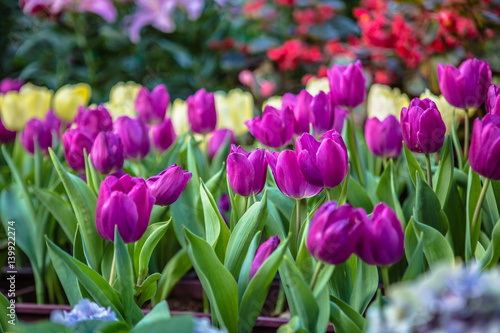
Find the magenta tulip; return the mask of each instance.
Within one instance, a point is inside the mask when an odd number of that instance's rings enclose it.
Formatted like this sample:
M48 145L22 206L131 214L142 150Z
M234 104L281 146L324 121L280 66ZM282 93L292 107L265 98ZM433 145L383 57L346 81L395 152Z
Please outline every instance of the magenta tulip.
M192 176L191 172L184 171L181 167L173 164L156 176L150 177L147 181L147 185L151 193L156 199L156 205L161 206L165 206L173 204L180 196L184 190Z
M151 92L145 87L141 87L137 95L135 103L135 107L139 115L147 124L152 125L159 124L164 120L167 108L170 101L170 97L168 93L167 89L165 85L162 84L155 87Z
M4 78L4 79L0 81L0 94L5 94L10 91L19 91L24 84L24 80L18 79Z
M17 132L6 129L1 120L0 118L0 143L8 143L14 141L16 137Z
M299 166L297 153L291 150L285 150L280 153L278 152L266 152L266 157L277 185L281 192L286 196L296 199L308 198L316 195L322 191L322 187L317 187L307 182L302 173Z
M173 126L171 119L167 117L162 123L155 125L151 126L151 137L153 146L157 153L162 153L166 151L175 141L177 137L177 135Z
M500 85L496 87L493 83L489 88L486 103L485 102L487 112L493 114L500 116Z
M117 119L113 125L114 132L120 137L123 146L124 158L132 160L143 160L150 152L150 147L149 130L147 126L141 118L137 118L133 119L127 116L122 116Z
M366 96L366 89L365 85L366 79L363 74L363 68L361 63L359 60L354 63L352 63L347 66L335 65L329 70L327 72L331 92L333 95L335 104L342 108L347 108L352 109L362 104Z
M187 98L188 118L189 123L193 132L201 134L206 134L211 132L215 129L217 121L217 117L215 105L214 93L209 93L204 89L199 89L194 95Z
M62 136L62 140L64 149L65 158L69 166L74 170L80 172L85 172L85 160L84 149L88 155L90 154L92 147L94 141L90 133L89 134L86 130L77 128L78 129L72 129L68 131Z
M340 134L334 130L330 130L324 134L319 143L312 135L305 133L296 140L296 148L298 164L301 172L305 180L309 183L318 187L333 188L339 185L343 180L347 174L348 170L348 158L346 146Z
M236 140L235 135L233 131L229 129L218 129L213 131L208 141L207 148L207 152L210 159L213 159L220 149L224 147L225 143L229 141L229 145L236 144Z
M102 174L107 174L114 173L121 170L124 163L123 148L119 137L114 132L100 132L94 141L91 150L91 160L93 165L98 172Z
M100 105L96 107L91 107L86 110L84 106L80 106L77 114L76 121L75 121L79 128L82 128L88 131L94 139L101 131L107 132L113 130L113 123L112 118L108 111L103 105Z
M286 105L280 110L278 110L273 107L268 105L265 108L263 112L262 118L256 117L245 122L251 134L267 147L276 148L280 148L290 143L294 132L294 120L293 113L290 106Z
M403 139L401 131L401 126L397 117L393 115L390 115L382 121L375 117L367 119L365 127L365 135L367 146L374 155L384 158L395 158L400 155L402 148L402 141Z
M118 226L118 230L121 237L125 243L132 243L138 241L145 232L149 224L150 215L156 199L151 195L145 182L142 178L134 178L129 175L125 175L120 178L113 176L109 176L102 182L100 186L96 209L96 228L101 237L113 243L114 237L115 226Z
M227 161L227 168L229 184L235 193L246 197L260 193L263 189L265 185L268 165L266 158L266 154L265 150L261 148L248 152L239 146L232 145Z
M479 118L475 120L472 135L469 157L470 167L477 173L487 178L494 180L500 180L500 117L495 114L487 114L481 121Z
M276 235L271 237L266 241L259 246L257 250L251 265L250 270L250 281L254 277L258 270L277 248L280 243L280 237Z
M51 128L47 124L36 118L34 118L27 122L25 127L20 136L20 140L23 146L28 153L35 154L35 144L37 144L41 152L48 154L48 148L52 146L52 137Z

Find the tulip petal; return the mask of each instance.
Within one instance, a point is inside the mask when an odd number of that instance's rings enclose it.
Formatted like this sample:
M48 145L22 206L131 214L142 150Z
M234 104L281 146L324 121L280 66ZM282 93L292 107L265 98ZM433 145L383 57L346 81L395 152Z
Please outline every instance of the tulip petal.
M247 157L241 154L230 154L227 160L228 176L229 182L234 192L240 195L245 196L249 196L252 194L253 186L255 179L255 172L254 168L252 164Z
M115 225L117 225L119 232L125 243L130 243L130 240L137 228L137 225L139 218L136 205L132 199L122 192L113 192L107 201L103 204L101 212L101 219L103 234L101 234L104 238L113 241L114 239L114 233Z

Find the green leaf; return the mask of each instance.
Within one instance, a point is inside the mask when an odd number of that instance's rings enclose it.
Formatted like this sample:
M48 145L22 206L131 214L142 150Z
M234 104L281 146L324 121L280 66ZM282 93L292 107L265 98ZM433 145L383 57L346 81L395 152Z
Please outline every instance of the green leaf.
M316 281L316 283L313 290L313 294L315 298L318 298L320 293L324 291L325 286L327 286L327 285L330 280L335 268L335 266L327 264L324 264L324 266L321 270Z
M399 199L395 189L393 171L395 167L394 166L392 160L390 160L381 177L376 189L376 194L380 201L387 203L388 206L396 212L399 220L405 225L405 220Z
M372 265L368 265L360 259L356 257L356 275L349 304L353 308L362 315L373 298L378 288L379 282L379 277L377 267Z
M347 195L347 202L351 203L354 207L359 208L363 208L369 214L373 209L373 205L372 201L364 188L354 179L350 178L348 186Z
M144 318L140 320L134 328L136 331L144 326L163 320L167 320L171 318L169 309L168 305L166 301L161 302L155 306L153 308Z
M339 299L334 296L330 296L330 321L334 324L335 332L340 333L362 333L365 319L347 304L343 301Z
M217 205L212 195L202 181L200 187L200 195L202 203L205 222L205 230L206 240L215 250L222 263L226 251L226 247L230 238L230 232L224 220L221 215Z
M440 202L436 194L422 178L417 174L416 189L416 196L414 212L415 220L420 221L440 232L444 236L448 229L448 221L446 216L441 207Z
M267 296L271 283L276 275L283 258L283 256L288 247L289 239L285 239L277 248L265 261L254 276L250 281L242 297L239 308L238 333L251 332L254 326L258 316L261 311Z
M423 248L423 237L413 236L417 238L417 244L408 260L408 266L403 276L402 281L412 280L422 273L423 267L423 259L424 255ZM413 227L410 231L414 236Z
M186 241L188 245L188 253L194 268L210 302L212 310L218 322L231 333L238 331L238 307L237 284L230 272L222 265L215 253L214 249L206 241L195 235L187 229L185 230Z
M290 309L291 316L299 316L302 323L307 328L309 332L315 332L319 314L319 309L316 300L309 287L309 284L304 280L295 264L287 257L285 256L279 270L286 296L287 301Z
M84 264L76 260L62 250L50 240L46 238L47 244L51 257L58 257L77 278L81 284L89 293L96 302L102 306L109 307L117 314L118 318L123 319L122 315L123 313L123 306L115 291L114 290L103 277Z
M356 139L355 130L355 124L351 120L352 118L347 117L347 146L349 153L349 159L356 173L358 179L361 184L365 184L365 174L362 157L360 153L360 149L358 140ZM353 110L349 111L353 113Z
M436 173L437 179L435 187L435 192L440 202L442 207L444 208L449 196L453 179L454 167L454 157L451 139L451 137L449 137L445 140L444 149L440 157L440 162L438 172Z
M466 250L465 257L466 261L467 261L474 257L475 249L477 243L479 238L479 234L481 229L481 214L479 217L476 227L474 231L471 230L471 226L474 212L480 195L481 189L481 181L479 175L477 174L470 167L469 171L468 184L467 190L466 211L467 222L466 233Z
M449 224L449 236L455 255L465 258L466 230L467 225L466 210L457 186L455 182L453 182L447 202L444 208L446 214L449 221L453 222Z
M118 290L120 294L123 306L125 319L128 325L132 327L133 321L131 309L134 305L134 277L132 263L127 247L121 238L118 230L118 226L116 226L114 236L114 248L116 261L117 283Z
M165 234L171 223L171 218L169 221L165 222L151 224L147 229L145 233L140 240L135 243L134 248L134 264L138 278L138 281L143 281L147 274L148 270L149 263L153 252L158 243L162 238Z
M224 265L233 276L236 279L239 275L246 254L253 238L257 232L262 231L265 223L267 211L267 193L265 191L261 201L253 204L241 218L231 234L229 238Z
M255 256L261 237L261 232L257 232L252 241L250 245L246 254L245 259L242 266L238 280L238 302L241 303L241 300L250 280L250 273L251 265Z
M97 196L99 192L101 180L101 178L97 172L96 171L91 160L90 155L88 155L86 151L84 151L85 161L85 167L86 177L87 183L94 193Z
M49 153L55 168L65 188L72 205L79 226L84 240L85 250L90 266L98 271L100 268L100 263L103 253L103 241L97 232L95 224L95 210L97 202L96 196L90 188L78 177L66 172L53 151L49 147Z
M230 136L229 135L223 145L221 145L218 151L212 160L210 166L210 170L209 174L211 175L215 175L220 169L224 167L227 158L230 152L231 140Z
M0 294L0 332L10 332L15 326L18 322L15 307L15 298L12 299L14 303L12 303L2 294ZM4 276L3 278L8 278L8 276Z
M40 201L49 211L54 217L70 241L72 243L76 230L78 227L75 215L70 207L62 198L58 193L45 189L35 187L31 189L35 195Z
M425 176L421 167L417 160L411 151L407 148L406 143L403 142L404 152L411 179L415 187L417 186L417 171L418 173L422 179L425 179Z
M154 297L157 291L157 282L161 277L161 273L153 273L145 279L141 286L134 286L134 294L140 294L140 298L139 298L136 303L140 307L147 301Z
M192 267L186 248L182 248L170 259L165 267L162 272L162 276L158 283L158 292L154 300L156 303L166 299L172 289L177 283Z
M416 220L410 221L413 225L414 230L417 236L420 234L423 239L423 251L428 263L431 268L443 262L448 264L452 264L455 262L453 250L444 236L435 229L431 227L424 224L420 223Z
M160 320L153 320L138 327L135 327L130 333L143 333L162 332L169 331L167 332L184 333L191 333L195 332L195 323L192 315L189 314L185 315L180 315L172 317L166 320L162 319Z
M488 246L484 255L479 262L480 267L484 270L490 268L494 266L498 263L500 256L500 221L498 221L495 226L493 230L491 240Z

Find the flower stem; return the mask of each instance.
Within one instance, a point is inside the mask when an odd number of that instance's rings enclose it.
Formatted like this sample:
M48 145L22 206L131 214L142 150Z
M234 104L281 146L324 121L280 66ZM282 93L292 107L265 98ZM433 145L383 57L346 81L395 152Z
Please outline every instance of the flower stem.
M469 110L467 109L465 109L465 125L464 144L464 157L463 161L464 163L466 162L468 158L469 144Z
M432 182L432 174L431 165L430 156L429 154L425 154L426 158L427 174L427 181L429 185L431 188L433 187Z
M109 284L111 287L113 286L115 273L116 269L116 256L114 252L113 257L111 271L110 273Z
M315 266L315 270L312 277L310 286L312 291L313 290L314 290L315 285L319 276L319 274L323 265L323 262L321 261L317 261Z
M381 272L384 288L384 293L386 294L390 283L389 282L389 277L388 266L381 266Z
M363 176L363 171L361 163L361 156L358 147L356 134L354 118L354 113L353 109L349 109L350 119L350 123L352 138L352 146L354 150L353 152L350 152L355 155L356 164L355 167L360 182L363 187L365 186L365 180Z
M489 184L491 182L489 178L486 178L485 180L482 188L480 194L473 216L471 224L471 235L474 235L474 231L478 222L480 213L481 211L482 204L485 198Z
M325 188L327 195L327 197L328 201L332 201L333 199L331 191L331 189L327 188Z
M300 217L300 199L297 199L296 202L296 247L297 253L298 253L300 245L299 243L300 225L301 224Z
M279 285L279 291L277 300L274 312L275 315L278 315L282 313L283 311L285 299L285 295L284 288L282 282Z

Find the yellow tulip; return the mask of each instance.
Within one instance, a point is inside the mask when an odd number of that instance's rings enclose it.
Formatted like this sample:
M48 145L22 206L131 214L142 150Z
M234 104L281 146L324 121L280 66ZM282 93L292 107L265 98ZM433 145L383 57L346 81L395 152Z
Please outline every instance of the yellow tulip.
M80 84L62 86L55 94L53 100L53 108L56 115L60 118L65 121L71 121L75 118L78 111L79 106L87 106L90 100L91 94L91 88L88 84L84 83L78 83Z
M455 115L454 122L455 128L458 128L461 119L465 118L465 111L462 109L456 108L447 102L443 95L437 96L431 93L429 89L426 89L425 92L420 95L420 99L428 98L433 101L436 105L441 114L443 120L446 126L446 134L449 134L452 129L453 111L455 111Z
M113 86L110 92L109 102L104 104L114 120L122 116L136 117L135 103L136 97L141 86L140 84L130 81L128 82L120 82Z
M215 103L217 114L217 128L228 128L233 130L236 136L244 134L248 132L248 128L246 127L245 122L253 117L254 101L252 95L239 89L233 89L227 93L220 91L215 92Z
M264 108L268 105L273 107L277 109L281 109L282 103L282 96L272 96L263 102L262 108L264 111Z
M185 133L189 130L189 126L187 112L187 104L184 100L176 99L173 103L168 112L172 121L172 123L177 134L177 135L181 135Z
M17 131L22 130L29 119L36 117L43 120L50 107L50 104L53 93L53 91L45 87L36 86L28 83L21 88L19 92L13 91L7 92L0 101L0 109L2 121L5 127L10 130Z
M410 100L407 95L403 93L397 88L392 89L392 88L386 85L377 84L373 84L370 89L367 99L367 115L369 118L376 117L381 120L390 115L395 115L399 119L402 107L409 107Z
M328 78L324 77L326 78L313 78L309 79L306 85L306 91L310 93L312 96L316 96L319 92L323 91L323 92L327 93L331 90L330 89Z

